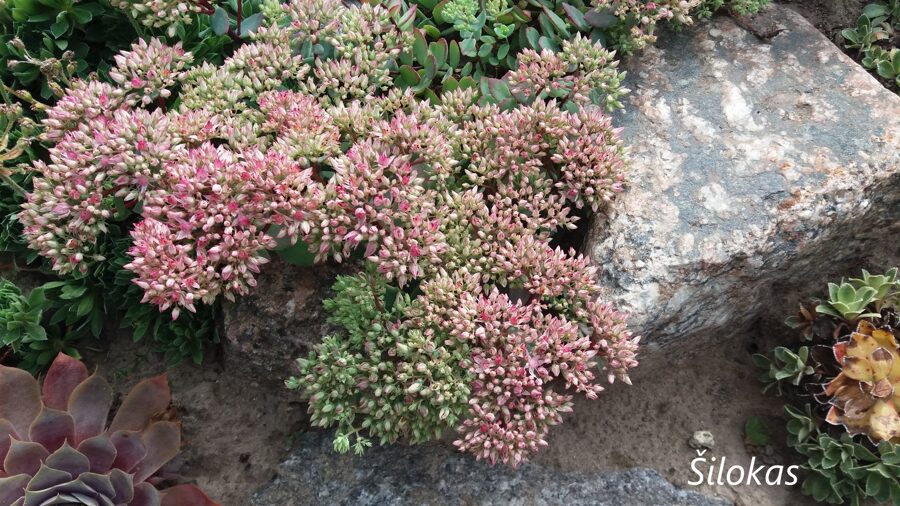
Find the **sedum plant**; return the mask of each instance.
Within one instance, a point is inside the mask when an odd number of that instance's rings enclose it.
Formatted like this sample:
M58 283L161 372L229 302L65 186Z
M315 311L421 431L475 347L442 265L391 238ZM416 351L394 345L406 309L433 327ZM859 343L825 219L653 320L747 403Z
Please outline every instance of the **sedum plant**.
M599 210L624 189L627 169L620 132L597 104L613 105L622 92L612 57L601 45L578 37L559 52L530 53L505 79L463 82L422 99L415 86L403 87L403 60L416 51L415 12L398 1L347 6L336 0L299 0L283 5L265 5L268 18L223 64L194 64L191 53L156 39L138 42L117 57L107 80L95 78L75 82L42 121L50 160L34 162L33 188L19 216L29 242L61 275L85 276L117 257L107 238L125 230L130 238L125 280L151 304L175 318L206 312L218 298L242 295L255 285L255 275L274 252L295 243L321 261L362 261L366 275L341 279L329 308L342 332L329 338L301 363L301 374L288 382L308 399L315 424L338 427L335 448L362 451L372 441L425 441L453 428L460 433L456 446L480 458L517 465L545 445L548 432L572 407L575 393L594 399L603 389L602 382L627 381L640 340L627 330L623 315L601 301L595 270L582 255L553 246L560 233L574 228L580 214ZM412 64L406 69L424 77L435 67Z
M326 337L316 351L299 361L302 376L287 381L290 388L302 388L309 399L313 425L325 427L338 425L334 446L339 453L348 451L352 436L354 450L358 453L371 444L365 433L385 444L406 435L412 443L427 441L441 436L446 426L456 424L464 412L469 396L469 377L455 365L468 359L467 349L430 339L421 329L404 328L399 322L411 302L408 296L396 290L391 291L383 278L366 274L338 278L335 286L336 298L325 301L325 307L331 314L330 321L346 330L347 335Z
M60 504L85 505L112 505L213 506L217 505L193 484L159 489L159 472L180 450L180 427L176 423L161 419L171 400L165 375L147 380L136 385L124 399L116 415L108 422L108 414L113 401L113 391L103 378L88 374L87 368L77 360L60 353L49 370L41 387L31 375L22 370L0 366L0 431L4 435L0 450L0 503L15 506Z
M335 7L347 30L330 33L332 58L315 58L309 66L301 53L316 36L304 33L301 22L309 6L286 6L285 16L298 16L285 30L276 24L259 29L256 43L245 45L220 67L206 64L185 71L192 55L153 39L121 54L111 74L117 85L97 80L81 82L71 88L44 120L46 139L57 143L50 149L50 163L35 162L34 187L20 216L30 246L47 258L59 274L87 272L107 257L100 240L139 207L142 220L132 230L131 262L126 265L149 300L162 308L196 310L195 304L246 292L259 265L268 261L261 251L274 249L278 239L309 239L321 258L331 253L340 261L355 245L365 242L385 275L403 284L442 250L435 228L441 187L429 182L427 194L417 167L430 167L429 178L453 190L496 182L502 186L490 200L512 212L512 202L549 192L551 199L536 204L535 211L567 226L574 220L565 216L564 201L597 209L623 187L622 145L607 116L578 107L564 112L551 100L497 115L495 105L475 106L475 91L460 90L435 107L391 88L390 60L411 42L399 23L409 23L397 8L367 5L356 8ZM533 161L530 172L508 178L504 159L533 155L531 151L502 153L461 166L459 161L506 139L539 131L550 141L537 147L553 158L553 168L541 174ZM172 99L171 88L181 85L178 109L165 110L157 104ZM378 196L392 180L407 186ZM587 105L589 98L579 93L573 103ZM322 174L334 174L324 185ZM290 57L296 44L301 54ZM345 155L341 143L351 144Z

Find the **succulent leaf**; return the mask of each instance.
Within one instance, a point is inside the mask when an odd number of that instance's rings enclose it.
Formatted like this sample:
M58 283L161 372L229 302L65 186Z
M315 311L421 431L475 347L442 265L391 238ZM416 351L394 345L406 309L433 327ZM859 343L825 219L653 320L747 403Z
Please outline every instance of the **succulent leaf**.
M0 435L7 444L0 443L0 454L3 458L0 472L0 506L48 506L54 504L104 506L219 506L193 485L178 486L164 496L155 487L157 472L179 453L181 440L180 425L169 421L153 421L154 417L168 408L170 392L164 375L141 382L127 395L120 411L113 421L118 429L105 427L113 391L106 381L96 375L88 376L86 367L76 360L61 354L54 361L44 382L42 395L38 382L24 371L4 367L0 368L0 387L16 386L22 390L16 396L3 389L0 405ZM22 399L27 409L24 415L12 403ZM19 431L10 418L28 429Z
M88 377L87 369L82 362L69 356L55 361L48 371L43 384L42 400L45 406L57 410L66 410L71 392Z
M3 478L0 478L0 504L13 504L15 501L24 496L25 488L30 480L31 476L24 474L17 475Z
M900 415L897 411L896 397L900 380L900 348L894 335L888 328L876 328L871 322L863 320L857 326L856 330L845 340L834 344L834 356L839 362L842 368L841 372L825 386L824 392L831 406L826 420L831 424L844 426L850 434L865 434L874 442L887 441L900 443Z
M74 439L74 421L69 413L62 411L50 409L45 406L32 424L29 430L29 440L40 444L49 451L53 452L62 447L66 442Z
M32 422L38 415L41 409L41 397L37 381L28 373L22 370L0 365L0 417L9 421L18 435L28 434L28 429Z
M89 377L76 387L69 398L68 410L74 421L75 427L74 442L78 444L101 433L105 427L108 412L113 400L113 390L106 381L95 374Z
M109 430L113 432L123 430L140 431L147 427L150 421L151 417L163 411L168 407L171 400L171 395L168 385L167 378L165 374L149 379L137 384L125 398L110 426Z

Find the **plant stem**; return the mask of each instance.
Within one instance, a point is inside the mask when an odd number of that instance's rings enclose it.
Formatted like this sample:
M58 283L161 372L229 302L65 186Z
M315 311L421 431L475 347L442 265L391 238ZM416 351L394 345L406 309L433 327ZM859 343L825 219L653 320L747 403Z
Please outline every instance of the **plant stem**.
M374 300L375 306L379 313L383 313L384 309L380 298L378 294L375 286L370 276L367 279L369 283L370 289Z
M26 190L17 183L9 176L5 174L0 174L0 179L15 192L19 196L23 197L27 194Z
M239 37L241 32L242 14L242 8L243 0L237 0L237 6L236 27L236 31Z

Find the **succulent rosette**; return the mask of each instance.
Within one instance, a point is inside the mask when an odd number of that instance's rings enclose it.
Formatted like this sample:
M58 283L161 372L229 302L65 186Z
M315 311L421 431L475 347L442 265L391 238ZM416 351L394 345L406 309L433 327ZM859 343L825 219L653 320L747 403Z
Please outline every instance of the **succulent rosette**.
M107 381L95 374L89 375L85 364L61 353L49 369L41 387L36 379L23 370L0 366L0 506L39 506L62 505L108 506L218 506L194 485L178 485L158 491L160 469L179 453L181 440L180 427L177 423L159 419L169 406L171 396L165 374L138 383L125 398L112 421L107 424L109 411L114 399L113 391Z
M835 358L843 369L825 388L825 394L830 397L831 406L827 418L829 423L843 425L850 434L865 434L874 442L885 441L900 442L900 415L897 410L900 403L900 347L893 332L887 327L877 328L870 322L861 320L855 332L850 333L849 339L836 343L833 348Z

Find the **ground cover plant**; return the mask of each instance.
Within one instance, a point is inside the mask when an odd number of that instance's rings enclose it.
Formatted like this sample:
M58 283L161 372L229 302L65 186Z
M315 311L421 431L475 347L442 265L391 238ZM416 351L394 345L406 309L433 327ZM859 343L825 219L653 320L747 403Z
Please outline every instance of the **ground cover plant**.
M896 91L900 91L900 0L889 0L885 2L877 2L869 4L865 7L856 24L841 31L846 47L854 51L863 66L872 71Z
M172 358L201 360L204 345L214 341L219 303L252 291L258 273L274 254L302 263L329 261L352 264L325 305L340 330L299 361L299 374L286 382L307 400L316 426L336 426L335 449L362 451L373 442L424 441L456 429L458 448L490 461L517 465L547 444L548 431L571 409L574 393L596 398L606 382L627 381L640 341L625 328L624 316L600 299L594 266L566 245L568 234L627 185L627 153L606 111L620 107L624 91L614 49L629 53L652 41L658 21L683 24L723 6L723 2L617 2L528 4L388 1L346 5L336 0L295 0L288 3L116 2L102 15L125 21L136 39L80 62L78 54L31 54L31 45L14 43L22 69L40 68L31 82L22 70L4 83L3 248L11 265L55 278L28 292L5 280L0 288L1 339L6 351L27 369L38 373L60 352L77 355L77 339L101 333L110 314ZM59 40L69 40L57 23L40 29L44 14L14 22L13 38L25 35L24 20ZM739 13L757 8L759 2L724 3ZM72 35L86 30L68 21Z
M100 337L105 319L117 317L122 326L134 330L135 339L147 338L174 362L187 358L200 362L203 346L216 341L214 307L205 308L198 317L173 322L171 318L139 303L143 295L124 269L135 213L123 209L95 247L105 252L105 261L91 269L67 273L53 272L49 264L28 247L18 215L27 194L33 190L33 161L47 159L47 149L55 139L46 137L44 119L51 106L86 79L115 82L110 72L117 63L117 52L128 48L134 40L156 34L183 43L197 60L219 62L255 30L262 18L256 2L218 6L175 20L163 15L160 5L124 4L53 2L11 1L0 15L3 65L0 74L3 80L0 125L3 129L0 198L0 249L5 270L34 272L38 279L57 276L30 295L33 310L40 312L34 326L9 329L3 361L11 361L36 372L47 367L59 350L78 357L75 343L87 336Z
M897 329L900 322L900 290L898 270L894 268L881 275L873 275L864 270L861 277L828 285L828 298L807 306L802 306L798 314L789 318L786 323L797 332L797 342L775 349L772 357L759 355L754 358L763 371L760 379L789 401L785 409L788 420L789 445L806 459L802 491L818 501L840 504L859 504L870 498L883 503L900 501L900 454L896 448L900 438L900 418L898 414L895 385L900 379L900 360Z

